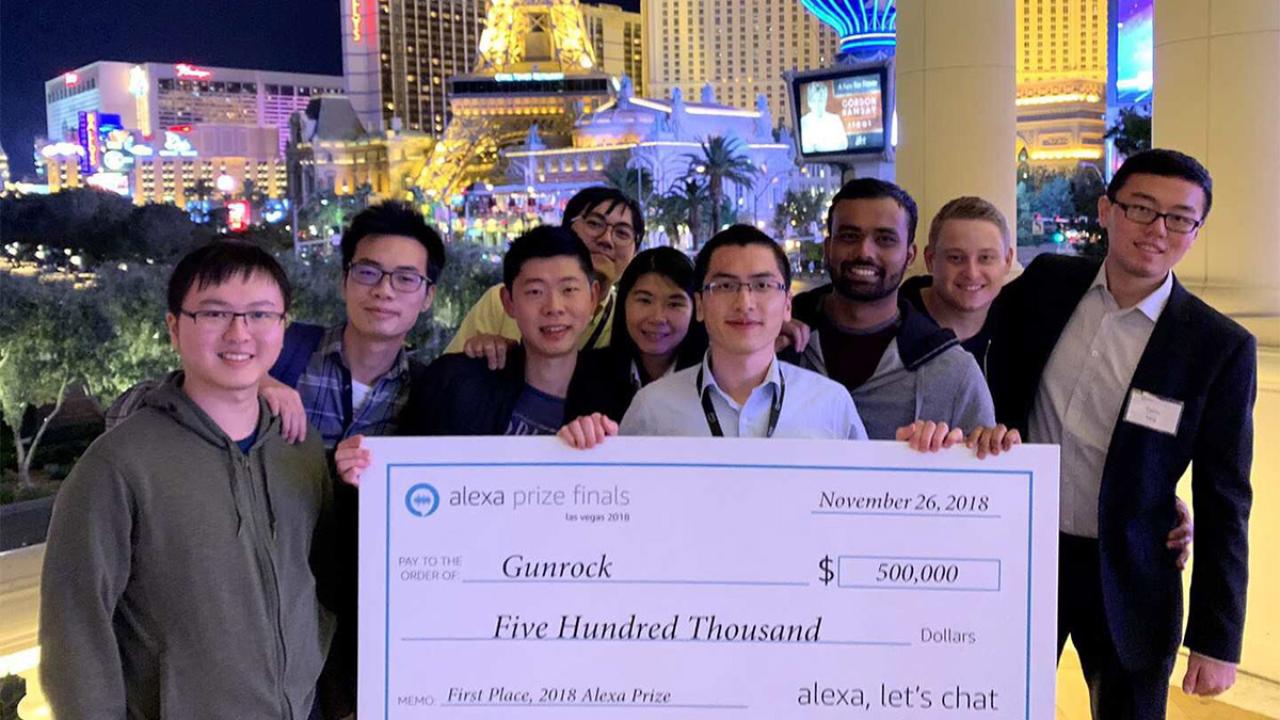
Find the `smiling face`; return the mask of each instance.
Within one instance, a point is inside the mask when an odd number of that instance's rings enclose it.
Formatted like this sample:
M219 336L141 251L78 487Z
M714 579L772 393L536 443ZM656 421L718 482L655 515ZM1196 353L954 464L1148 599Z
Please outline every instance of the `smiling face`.
M872 302L884 299L895 293L908 267L915 257L915 246L909 240L909 214L891 197L840 200L833 206L830 233L824 245L824 253L834 288L841 296L855 301Z
M205 320L199 322L185 313L204 311L224 311L238 313L257 311L283 313L285 309L281 289L274 279L262 272L255 272L247 277L237 274L220 284L201 287L194 283L183 299L181 315L166 314L166 322L172 345L179 355L185 375L184 386L189 393L254 391L277 359L282 347L285 322L251 324L243 317L233 318L228 326Z
M1012 248L1007 245L998 226L985 220L969 219L948 219L941 225L934 245L925 249L925 265L933 276L933 290L939 299L958 310L973 311L987 309L1000 291L1012 260Z
M625 203L619 202L610 210L611 202L605 201L589 209L571 222L570 228L584 243L590 251L594 268L610 285L619 278L636 252L635 222L630 209Z
M652 272L641 276L632 287L625 300L626 323L628 334L642 354L667 358L673 355L688 332L693 313L692 301L682 288L660 273Z
M1206 198L1200 186L1185 179L1146 174L1134 174L1117 190L1115 203L1104 195L1099 201L1099 221L1107 231L1109 245L1106 263L1109 274L1121 273L1131 278L1152 281L1162 280L1191 247L1200 228L1184 233L1169 231L1162 218L1145 225L1128 219L1119 204L1144 207L1157 212L1185 216L1194 220L1203 219Z
M771 350L784 322L790 318L791 298L788 290L753 292L744 287L733 293L722 293L704 289L697 294L697 318L705 323L709 341L713 347L730 354L744 356ZM756 280L785 284L775 255L769 248L756 244L742 245L726 245L715 250L709 259L704 284L726 282L746 284Z
M514 319L521 333L526 350L531 355L546 357L559 357L576 352L579 339L591 318L597 301L598 285L585 274L577 258L569 256L556 256L547 258L533 258L524 262L510 289L502 287L502 301L507 314Z
M346 304L348 323L359 335L372 340L401 342L417 321L418 316L429 309L434 297L434 287L424 282L416 291L404 292L394 288L392 275L383 276L374 286L359 284L349 269L343 279L342 292ZM428 259L425 246L415 238L399 235L370 235L360 240L352 257L352 267L358 266L411 275L426 276Z

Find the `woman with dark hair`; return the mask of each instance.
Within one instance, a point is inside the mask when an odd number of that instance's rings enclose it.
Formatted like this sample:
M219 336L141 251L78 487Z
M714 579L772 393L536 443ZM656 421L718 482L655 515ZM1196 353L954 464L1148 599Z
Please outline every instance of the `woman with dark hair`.
M681 252L669 247L657 247L636 255L620 278L617 288L618 305L613 322L611 346L591 352L610 376L609 385L614 391L608 401L606 415L619 421L639 388L674 371L699 363L707 347L705 328L694 319L694 264Z

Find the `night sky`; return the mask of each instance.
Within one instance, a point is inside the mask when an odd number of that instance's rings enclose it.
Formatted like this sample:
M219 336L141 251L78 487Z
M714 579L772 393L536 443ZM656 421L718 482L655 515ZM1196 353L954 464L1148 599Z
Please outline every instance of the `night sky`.
M0 0L0 146L7 152L15 179L33 174L33 137L45 134L44 82L65 72L97 60L174 63L342 75L339 23L340 0L211 0L192 2L175 0ZM638 0L611 1L628 9L637 10Z

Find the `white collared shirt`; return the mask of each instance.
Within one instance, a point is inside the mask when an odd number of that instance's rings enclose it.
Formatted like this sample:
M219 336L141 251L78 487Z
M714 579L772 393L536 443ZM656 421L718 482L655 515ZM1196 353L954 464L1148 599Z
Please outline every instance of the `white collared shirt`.
M775 394L783 391L781 408L773 438L814 438L867 439L866 431L849 394L842 385L819 374L774 358L763 382L752 391L745 403L740 405L717 385L710 368L708 352L701 365L687 368L650 383L638 392L620 425L619 434L634 436L705 437L713 435L701 406L702 388L706 386L724 437L766 437ZM701 368L704 385L699 386L697 378Z
M1169 272L1162 285L1131 308L1121 309L1108 289L1105 264L1076 307L1046 364L1031 412L1027 440L1032 443L1061 443L1060 508L1060 530L1067 534L1094 538L1098 537L1098 506L1102 475L1109 445L1135 370L1157 322L1171 295L1173 276Z

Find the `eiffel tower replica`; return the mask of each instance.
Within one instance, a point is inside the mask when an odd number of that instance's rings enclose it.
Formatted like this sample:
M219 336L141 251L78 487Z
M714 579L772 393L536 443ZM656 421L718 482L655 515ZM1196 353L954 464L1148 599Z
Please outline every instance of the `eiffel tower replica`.
M432 151L415 183L431 196L445 199L477 181L499 181L506 176L500 151L537 135L548 147L569 147L575 120L610 100L610 77L599 69L590 43L578 0L494 0L488 11L474 72L449 79L450 123Z

